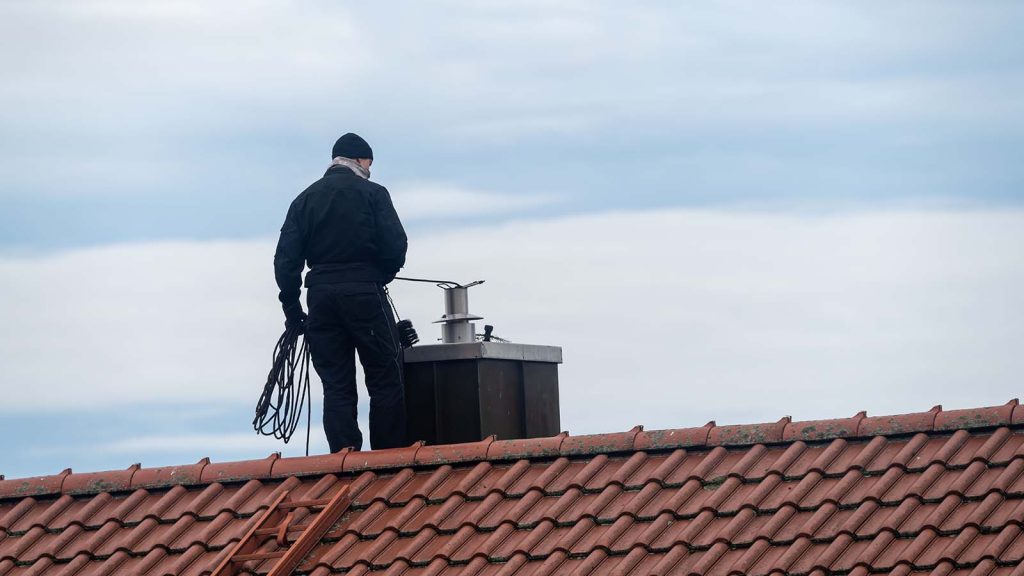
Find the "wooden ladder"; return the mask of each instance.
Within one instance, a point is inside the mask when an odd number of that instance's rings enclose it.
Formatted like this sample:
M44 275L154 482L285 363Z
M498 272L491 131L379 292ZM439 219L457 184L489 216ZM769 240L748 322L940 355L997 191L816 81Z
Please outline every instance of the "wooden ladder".
M264 512L259 521L234 546L230 553L211 574L211 576L233 576L238 573L241 564L253 560L280 559L269 572L267 576L289 576L316 545L324 535L350 506L349 485L344 485L333 497L313 500L284 501L290 491L283 491ZM305 526L292 526L297 508L320 509L313 521ZM271 552L256 552L257 548L273 537L282 549ZM301 533L292 545L288 546L287 535Z

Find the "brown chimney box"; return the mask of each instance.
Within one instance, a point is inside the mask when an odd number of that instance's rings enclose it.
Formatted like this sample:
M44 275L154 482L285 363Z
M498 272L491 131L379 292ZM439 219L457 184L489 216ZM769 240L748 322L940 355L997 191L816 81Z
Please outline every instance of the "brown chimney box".
M557 367L562 361L561 347L498 342L472 342L412 346L404 351L405 373L405 391L409 441L423 440L433 445L475 441L494 434L501 440L553 436L560 432Z

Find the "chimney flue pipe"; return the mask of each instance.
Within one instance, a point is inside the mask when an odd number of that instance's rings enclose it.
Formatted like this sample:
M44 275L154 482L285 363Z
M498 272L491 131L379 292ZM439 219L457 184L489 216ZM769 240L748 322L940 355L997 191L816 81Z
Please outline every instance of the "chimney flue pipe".
M445 313L443 317L435 323L442 323L442 343L448 344L463 343L471 343L476 341L475 324L470 321L484 318L469 313L468 296L468 289L483 282L479 281L464 285L451 283L441 286L444 292Z

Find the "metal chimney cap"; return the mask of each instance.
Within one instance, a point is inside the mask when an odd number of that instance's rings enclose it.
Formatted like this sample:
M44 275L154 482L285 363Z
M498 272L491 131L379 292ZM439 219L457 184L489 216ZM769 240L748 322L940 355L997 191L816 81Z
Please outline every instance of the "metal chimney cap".
M442 343L471 343L476 340L475 325L470 321L484 318L469 312L468 295L468 288L483 283L479 280L463 286L453 282L439 283L444 292L444 302L445 312L441 319L433 323L442 324Z
M441 319L437 320L431 323L445 323L457 321L462 320L472 320L483 319L483 317L470 314L463 314L448 314L442 315Z
M412 347L405 351L404 360L406 364L424 362L476 359L492 359L511 360L559 364L563 362L562 348L557 346L534 345L514 343L483 342L429 344Z

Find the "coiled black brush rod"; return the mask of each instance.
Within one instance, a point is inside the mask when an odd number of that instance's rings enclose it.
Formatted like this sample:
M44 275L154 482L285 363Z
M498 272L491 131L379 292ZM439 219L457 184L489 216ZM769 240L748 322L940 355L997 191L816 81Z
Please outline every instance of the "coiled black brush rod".
M302 326L287 327L274 348L272 367L262 393L257 404L253 424L254 429L261 434L274 437L288 443L297 427L305 405L307 417L306 455L309 455L310 428L311 420L310 355L305 337L299 344Z

